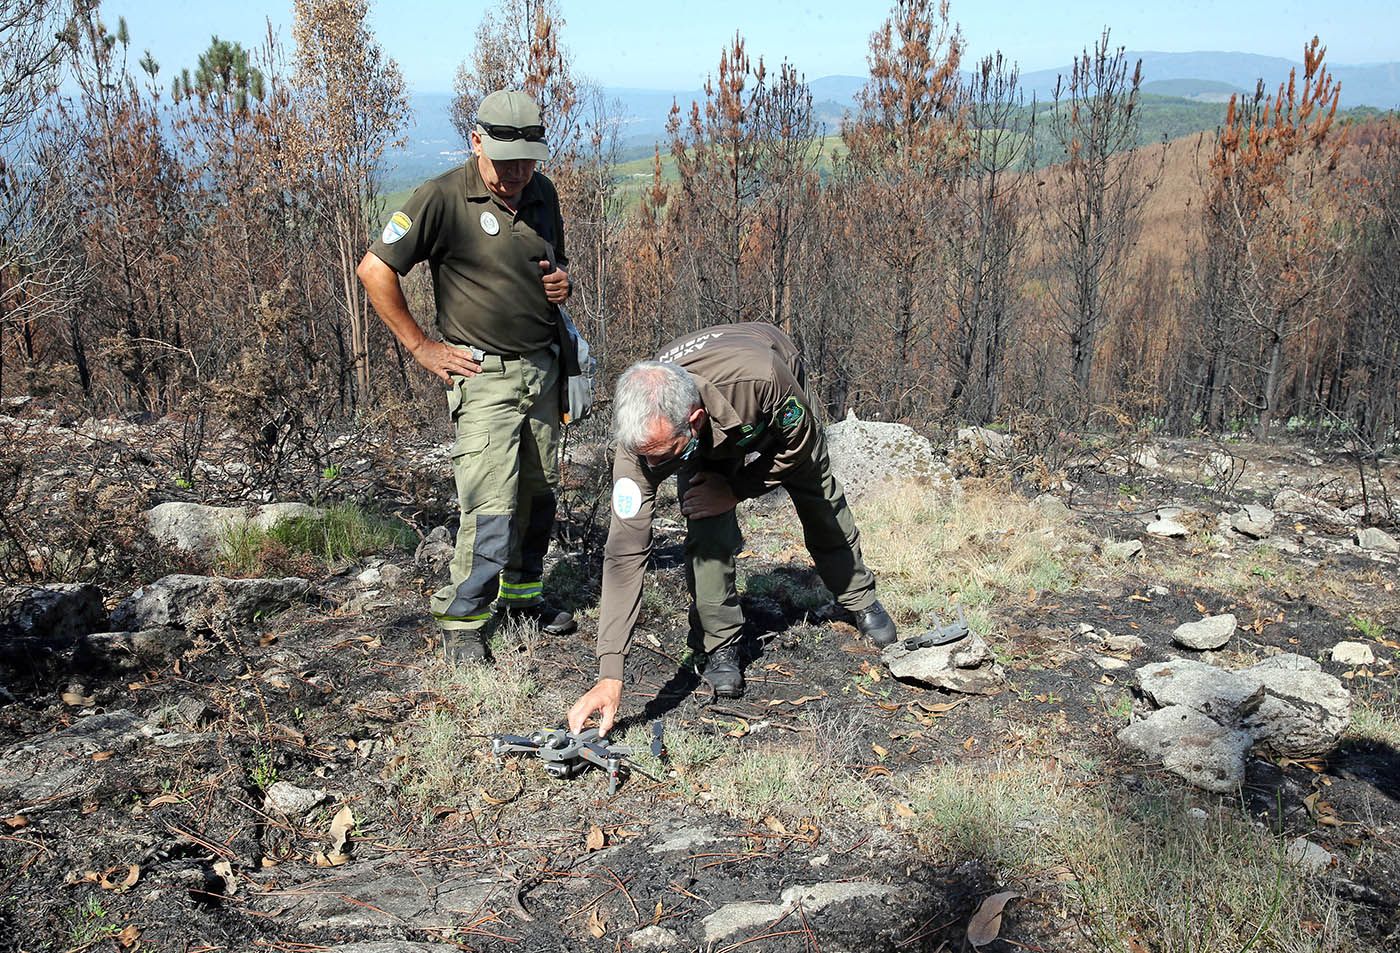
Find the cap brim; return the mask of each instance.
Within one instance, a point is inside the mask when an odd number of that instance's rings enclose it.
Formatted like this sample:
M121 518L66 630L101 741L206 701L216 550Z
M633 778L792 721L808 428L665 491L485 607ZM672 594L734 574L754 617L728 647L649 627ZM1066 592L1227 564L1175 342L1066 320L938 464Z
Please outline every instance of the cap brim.
M529 159L541 161L549 159L550 153L547 142L532 142L522 139L510 141L497 140L481 132L480 137L481 150L489 159L503 161Z

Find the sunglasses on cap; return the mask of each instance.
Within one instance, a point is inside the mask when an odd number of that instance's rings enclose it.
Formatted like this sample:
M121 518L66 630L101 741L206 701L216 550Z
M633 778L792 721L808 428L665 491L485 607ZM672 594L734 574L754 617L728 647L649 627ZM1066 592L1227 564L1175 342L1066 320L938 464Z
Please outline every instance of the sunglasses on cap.
M541 125L532 125L521 127L495 124L482 121L478 119L477 124L490 138L500 141L514 141L522 139L529 142L543 142L545 135L545 127Z

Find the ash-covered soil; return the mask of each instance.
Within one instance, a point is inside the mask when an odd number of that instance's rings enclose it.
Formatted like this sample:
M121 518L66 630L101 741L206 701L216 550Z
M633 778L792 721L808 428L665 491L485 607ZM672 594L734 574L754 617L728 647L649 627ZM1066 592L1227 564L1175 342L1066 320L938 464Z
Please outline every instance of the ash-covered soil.
M580 632L561 638L505 626L493 642L502 695L473 694L437 660L425 598L441 581L439 564L397 549L320 570L314 600L267 619L182 633L140 652L92 639L8 656L0 675L0 950L614 950L618 949L931 951L966 948L977 910L990 895L1016 892L986 950L1168 949L1146 922L1110 940L1089 926L1088 868L1036 859L1064 851L1042 818L1014 817L1002 835L1032 845L996 851L929 821L920 790L941 776L967 777L973 800L1011 776L1038 778L1143 825L1160 824L1150 804L1313 842L1334 857L1307 880L1349 923L1336 949L1394 949L1400 934L1400 671L1400 608L1396 560L1348 546L1353 528L1285 514L1265 541L1228 535L1217 518L1290 484L1356 503L1350 462L1299 449L1232 445L1245 471L1226 488L1206 486L1196 465L1213 447L1163 443L1156 467L1076 472L1068 513L1047 525L1058 582L1009 590L987 579L975 621L1005 674L996 695L960 695L892 679L876 651L824 601L785 498L746 503L740 574L749 621L745 697L714 700L700 685L687 643L680 523L662 521L618 735L641 741L652 719L663 719L673 753L662 763L644 757L614 797L598 771L556 783L531 760L491 761L489 738L455 726L502 728L490 705L520 704L522 733L561 720L569 702L592 682L600 528L582 523L600 478L581 463L570 468L565 526L546 585L580 618ZM1238 797L1197 792L1115 740L1135 709L1134 670L1185 653L1170 637L1178 623L1232 611L1241 628L1213 660L1230 668L1284 651L1315 659L1352 689L1356 723L1338 748L1310 759L1253 759ZM436 486L428 500L405 491L383 508L411 511L423 532L446 518L448 472L427 453L413 475L387 481L398 488ZM1143 521L1168 503L1186 506L1189 536L1148 536ZM965 494L1022 506L1030 494L991 477L963 481ZM278 783L310 792L316 803L288 814L266 801ZM1329 653L1343 639L1368 642L1376 664L1342 666ZM1101 540L1143 539L1144 555L1119 562L1100 553ZM887 595L907 633L919 630L928 607ZM110 604L150 578L103 583ZM960 543L996 556L1004 542L990 534ZM856 505L862 526L883 503L875 492ZM1105 648L1106 636L1139 637L1138 650ZM140 440L127 432L105 445L125 453ZM867 556L878 570L883 557L867 535ZM961 578L945 573L949 600Z

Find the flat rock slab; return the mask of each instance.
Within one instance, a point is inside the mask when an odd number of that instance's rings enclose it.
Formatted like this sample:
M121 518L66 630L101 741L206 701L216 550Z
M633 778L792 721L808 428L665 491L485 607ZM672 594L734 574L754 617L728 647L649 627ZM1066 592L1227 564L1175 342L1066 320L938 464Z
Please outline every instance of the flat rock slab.
M924 685L969 694L994 694L1004 687L1004 675L986 641L974 631L966 637L948 645L906 649L900 640L882 650L882 659L893 677Z
M648 849L651 854L660 854L687 851L723 840L720 836L702 828L696 827L684 827L666 834L659 842Z
M0 640L17 640L38 641L57 645L70 644L85 635L106 627L106 617L102 593L96 586L83 584L54 584L32 587L7 587L0 590Z
M1226 613L1207 617L1195 622L1182 623L1174 630L1172 638L1178 644L1184 647L1199 650L1214 650L1223 647L1236 632L1238 625L1237 617L1230 613Z
M92 757L97 752L127 750L142 736L143 720L131 711L124 709L81 718L62 731L26 740L0 753L0 792L5 792L7 798L22 802L37 802L86 794L96 787L96 769Z
M777 902L747 901L727 904L702 920L705 941L712 944L741 931L765 926L800 906L805 915L814 915L833 905L854 902L877 903L900 892L898 887L873 882L856 881L852 882L822 883L792 887L783 891Z
M1146 525L1146 532L1155 536L1167 538L1179 538L1189 535L1189 529L1174 519L1158 519Z
M176 657L192 644L192 637L181 628L163 627L130 632L100 632L88 634L81 641L82 647L89 655L118 670L131 670L152 665L158 665Z
M408 866L397 860L362 864L358 862L333 870L319 878L297 885L253 895L252 903L259 912L275 915L278 922L306 932L353 930L449 930L490 910L500 910L510 905L509 892L515 888L508 880L464 877L426 865Z
M145 513L148 532L159 541L185 551L210 553L217 552L231 533L247 527L267 530L278 523L296 518L315 519L325 518L325 510L297 502L273 503L250 507L219 507L186 502L168 502L156 506Z
M277 579L238 579L195 575L178 574L165 577L136 591L119 605L112 615L112 624L127 631L172 626L192 630L209 630L228 623L243 624L283 611L293 604L311 599L313 590L309 581L296 577Z

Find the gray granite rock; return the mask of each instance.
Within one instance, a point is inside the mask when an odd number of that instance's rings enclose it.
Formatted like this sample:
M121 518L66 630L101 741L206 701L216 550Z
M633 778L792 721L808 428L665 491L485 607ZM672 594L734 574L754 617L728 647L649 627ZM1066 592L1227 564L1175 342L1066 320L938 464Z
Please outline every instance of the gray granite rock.
M271 785L265 792L263 810L274 812L293 819L302 817L327 799L329 795L324 790L300 788L286 781L279 780Z
M684 940L676 933L657 925L653 925L636 931L629 935L628 940L631 949L642 950L675 951L684 948Z
M961 488L953 477L942 455L936 452L930 442L911 428L901 424L858 420L852 411L843 421L828 426L826 435L832 470L845 489L849 499L858 499L878 489L915 483L947 499L961 498Z
M1252 539L1263 539L1271 534L1276 522L1276 517L1273 511L1266 507L1255 504L1247 504L1231 516L1230 525L1235 531Z
M144 513L148 532L159 541L185 551L207 553L215 553L231 533L248 526L266 530L280 522L296 518L321 519L325 514L324 510L301 503L272 503L254 507L222 507L183 502L168 502L156 506Z
M1303 837L1298 837L1291 842L1286 849L1286 856L1289 862L1306 874L1317 875L1327 870L1336 863L1336 856L1319 845Z
M98 632L87 635L82 641L83 647L91 656L118 670L127 671L161 664L176 657L193 643L191 636L181 628L163 627L130 632Z
M1335 506L1292 488L1285 488L1276 495L1273 501L1273 510L1280 512L1308 516L1326 523L1342 526L1348 526L1354 524L1354 519Z
M1197 650L1214 650L1223 647L1236 632L1238 625L1237 618L1232 614L1226 613L1207 617L1195 622L1183 623L1175 628L1172 638L1178 645Z
M253 895L249 901L258 912L278 912L278 922L309 933L327 931L344 935L353 931L447 931L489 910L508 909L514 884L500 879L467 877L456 871L390 859L331 868L310 880Z
M1375 527L1366 527L1355 532L1354 540L1361 549L1387 554L1400 554L1400 542L1384 531Z
M245 624L282 611L296 603L308 600L312 595L312 586L307 580L295 577L276 579L241 579L177 574L165 577L150 585L139 589L119 605L112 615L113 625L129 630L176 626L190 630L210 630L229 623Z
M67 728L52 734L29 738L0 752L0 792L16 802L38 802L80 796L94 789L101 766L91 758L100 751L127 751L142 738L143 720L133 712L123 709L80 718Z
M1252 737L1242 730L1227 728L1200 711L1181 705L1169 705L1121 729L1117 736L1120 741L1163 763L1165 768L1200 788L1221 794L1235 792L1244 779L1245 759L1252 745Z
M1189 529L1174 519L1158 519L1146 525L1146 532L1152 535L1165 538L1177 538L1189 536Z
M1102 554L1107 559L1114 561L1125 561L1132 558L1141 556L1144 548L1141 540L1114 541L1105 539L1101 545Z
M0 590L0 641L12 640L64 646L106 626L106 614L101 591L95 586L84 584L51 584L39 586L6 587Z
M1331 649L1331 660L1340 664L1351 666L1375 665L1376 658L1369 644L1352 641L1341 641Z
M1177 659L1141 667L1136 674L1142 692L1158 706L1183 705L1205 714L1225 726L1247 731L1257 748L1271 754L1304 757L1326 752L1340 740L1350 723L1351 697L1338 679L1326 673L1297 666L1284 654L1242 670L1228 670L1196 661Z
M883 649L882 660L895 678L962 693L977 694L996 694L1004 685L1004 673L985 640L975 632L970 632L968 636L950 645L905 649L902 639Z
M702 927L706 941L712 944L742 930L763 926L776 920L790 910L800 908L807 917L816 914L833 905L858 901L879 901L898 893L899 889L891 885L862 881L813 884L790 887L782 892L777 902L771 903L749 901L727 904L703 919Z

